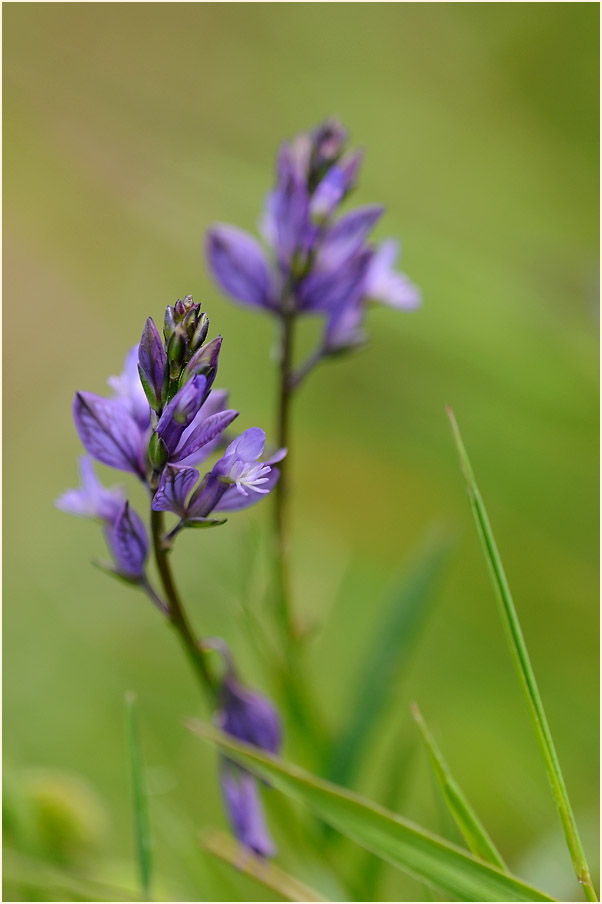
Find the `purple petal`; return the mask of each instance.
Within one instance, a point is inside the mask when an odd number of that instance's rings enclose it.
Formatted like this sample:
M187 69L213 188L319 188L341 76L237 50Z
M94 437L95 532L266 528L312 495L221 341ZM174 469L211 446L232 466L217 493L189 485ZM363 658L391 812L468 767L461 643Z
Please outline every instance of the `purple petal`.
M241 230L225 224L217 224L208 231L206 241L206 252L208 263L215 279L224 291L239 302L253 306L276 308L274 282L263 250L257 241Z
M366 278L365 294L370 298L400 309L410 310L419 306L421 301L420 290L402 273L395 271L394 267L399 253L399 245L393 240L389 239L380 244L373 256Z
M111 525L116 519L122 507L124 499L123 491L119 488L106 489L96 476L92 460L87 456L82 456L79 461L81 488L68 490L59 497L55 504L60 510L78 516L98 519Z
M228 485L221 480L219 472L215 467L210 474L208 474L193 494L188 505L187 514L187 518L205 518L212 512L228 488Z
M218 360L223 340L221 336L217 336L207 344L201 347L194 353L186 367L186 374L188 379L197 374L202 374L206 376L207 380L207 391L211 388L217 374Z
M275 847L267 829L257 783L253 776L230 761L222 759L220 774L220 782L225 804L232 830L240 842L247 848L262 857L274 856Z
M318 269L331 271L341 266L361 249L369 234L384 211L384 207L374 205L356 209L343 217L326 233L316 259L316 265Z
M167 447L170 453L175 452L182 435L199 411L203 403L206 392L207 381L205 376L199 375L194 377L180 389L166 407L159 420L156 431Z
M327 324L324 340L324 348L326 352L335 352L354 347L362 343L365 337L362 327L365 312L365 308L361 294L356 294L352 299L341 305L334 311Z
M184 518L186 514L186 501L199 476L198 470L191 468L175 468L168 466L162 472L160 483L152 502L152 509L156 511L170 511Z
M300 310L307 312L333 312L348 303L352 303L363 294L363 287L370 260L371 252L366 251L348 260L336 270L321 272L317 271L310 274L301 284L298 290L297 297Z
M202 421L192 430L187 434L186 438L177 448L170 458L174 463L186 460L190 463L196 462L194 457L198 451L221 435L226 428L238 415L237 411L228 409L210 416Z
M224 410L228 399L228 391L224 390L212 390L207 399L190 425L187 427L180 440L180 446L184 445L193 431L210 416ZM178 462L178 466L187 465L197 465L206 459L219 445L222 439L221 434L218 434L213 440L203 446L194 454L189 458L182 459Z
M256 492L250 492L246 495L242 494L235 485L229 485L221 496L220 500L215 504L212 510L216 512L225 512L239 510L250 507L258 502L264 497L265 493L269 493L275 486L281 474L277 468L271 467L270 471L267 475L266 483L262 484L263 495Z
M118 376L109 377L107 384L114 390L115 396L123 405L139 426L145 432L150 426L150 413L149 404L141 383L138 368L138 346L133 346L126 356L122 373Z
M219 719L222 730L236 738L273 754L277 753L282 743L282 728L279 715L273 704L264 696L243 686L233 673L229 672L224 679L221 691L221 703Z
M148 550L148 540L143 522L134 510L125 502L114 524L107 532L107 537L117 565L121 572L129 577L138 578L142 577Z
M304 176L295 154L295 149L288 145L283 145L280 152L278 164L278 178L276 188L268 195L261 226L264 235L275 252L279 262L284 267L289 266L295 254L306 246L307 232L309 228L309 198Z
M167 382L167 359L162 340L152 318L150 316L145 324L140 343L138 361L141 379L150 405L156 411L160 411L162 404Z
M265 445L265 432L256 426L248 429L238 436L227 448L224 457L234 456L245 461L256 461L262 453Z
M73 405L73 415L76 428L82 442L88 453L101 462L115 468L132 472L144 479L145 475L144 458L144 436L137 424L127 411L122 402L117 399L106 399L88 392L81 392L76 394Z

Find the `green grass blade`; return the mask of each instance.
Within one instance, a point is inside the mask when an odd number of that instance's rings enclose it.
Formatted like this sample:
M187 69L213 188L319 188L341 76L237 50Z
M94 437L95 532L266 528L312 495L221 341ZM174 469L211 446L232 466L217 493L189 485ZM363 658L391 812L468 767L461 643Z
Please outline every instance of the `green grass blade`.
M411 710L420 732L428 753L432 767L448 807L469 848L474 855L496 866L503 871L507 871L507 867L484 827L452 775L421 714L417 704L413 704Z
M17 898L3 898L3 900L48 900L51 894L53 900L92 901L97 902L132 902L138 900L129 889L117 888L96 879L70 873L55 865L5 848L3 852L2 877L5 886L27 887L30 892L34 891L39 897Z
M582 886L586 897L590 902L598 900L593 884L564 781L553 741L515 607L484 504L477 485L452 409L448 407L447 411L450 420L471 505L497 599L508 643L533 723L556 805L578 881Z
M395 694L433 597L445 567L450 549L450 538L436 531L430 538L410 567L385 612L375 639L369 647L368 656L360 673L355 697L348 707L350 719L333 748L326 771L328 778L337 784L350 785L376 722Z
M204 849L246 875L277 894L281 900L297 902L322 902L328 900L268 860L262 860L251 854L235 841L232 837L220 832L212 832L200 840Z
M429 832L346 789L341 788L274 757L268 756L256 748L235 741L211 726L194 721L188 724L193 731L284 793L302 801L318 816L340 832L410 875L437 889L441 889L460 901L496 902L503 901L549 901L553 899Z
M151 886L152 864L150 832L147 804L147 798L143 772L143 764L138 732L136 709L136 695L131 692L126 695L126 704L132 785L135 835L138 862L143 900L151 900Z

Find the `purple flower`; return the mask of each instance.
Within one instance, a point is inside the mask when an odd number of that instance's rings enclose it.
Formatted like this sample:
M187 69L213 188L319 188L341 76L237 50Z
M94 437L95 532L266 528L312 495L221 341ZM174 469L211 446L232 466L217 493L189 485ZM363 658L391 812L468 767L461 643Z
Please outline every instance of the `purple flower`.
M418 288L403 274L394 270L394 265L399 253L399 245L393 240L387 240L379 246L374 254L368 271L364 290L367 297L399 309L412 310L420 305L421 297Z
M228 446L222 458L217 461L210 473L206 474L196 490L190 494L199 477L199 472L194 468L168 465L164 470L152 504L153 510L174 512L185 522L201 521L214 512L233 511L251 506L272 490L278 479L280 471L272 466L282 459L286 453L281 450L265 462L258 461L265 447L265 432L258 428L249 428ZM220 417L219 413L209 417L205 423ZM187 441L183 448L190 447Z
M153 320L150 316L146 322L138 349L138 369L140 381L147 400L150 407L157 412L161 412L167 391L169 374L167 363L167 356L160 336Z
M148 553L148 540L143 522L136 512L130 506L125 500L113 524L107 526L107 540L117 566L116 570L119 575L130 581L139 582L143 577L145 564Z
M138 366L139 346L134 346L127 354L122 373L118 376L109 377L107 383L114 391L114 398L120 401L127 411L136 422L143 433L150 427L150 415L149 404L140 380Z
M79 460L79 466L81 481L81 488L67 490L56 501L55 506L64 512L75 515L99 520L106 524L113 524L122 507L124 500L123 491L119 488L106 489L98 479L95 473L92 460L87 456L82 456Z
M143 435L139 425L128 411L127 407L120 398L108 399L86 392L77 392L73 404L73 415L76 428L83 445L90 455L102 463L121 470L129 471L144 479L145 473Z
M272 253L273 264L253 238L234 228L221 224L209 230L207 242L208 264L217 282L224 291L236 300L268 310L287 319L292 313L321 315L326 322L322 345L307 360L316 363L321 357L358 345L364 338L363 321L368 301L375 300L399 309L409 310L420 304L419 292L404 275L394 270L395 246L389 240L376 248L370 242L370 234L383 212L382 206L372 205L357 209L337 218L337 213L354 186L363 155L360 151L344 155L347 135L341 124L332 119L282 145L278 155L275 186L267 198L260 229Z
M140 518L124 498L123 493L119 488L106 489L95 475L93 464L90 458L83 456L80 461L81 488L66 491L55 503L58 508L67 513L98 520L104 524L107 541L116 565L115 572L129 581L139 582L142 578L148 551L148 541L145 528Z
M215 278L224 292L243 304L270 309L276 309L276 289L275 280L265 255L259 243L245 232L234 227L218 223L208 231L206 242L207 260Z
M220 709L217 716L218 725L227 734L245 743L253 745L271 754L278 754L282 743L282 729L279 716L274 706L265 697L242 686L235 675L232 666L228 664L221 690ZM233 830L242 844L261 856L271 856L276 851L266 827L256 779L247 771L226 757L221 758L220 780L225 803Z

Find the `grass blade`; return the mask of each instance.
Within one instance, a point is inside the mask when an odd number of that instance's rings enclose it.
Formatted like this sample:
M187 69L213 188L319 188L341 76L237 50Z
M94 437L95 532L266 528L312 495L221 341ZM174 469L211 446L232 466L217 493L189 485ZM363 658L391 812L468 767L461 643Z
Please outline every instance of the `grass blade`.
M432 599L446 564L450 548L450 538L437 532L433 534L408 571L394 595L386 611L359 678L355 698L348 709L351 715L349 722L334 745L326 772L329 779L339 785L350 785L374 725L396 691Z
M598 901L593 884L551 734L515 607L484 504L477 485L452 409L448 406L447 411L450 420L471 505L498 603L507 640L533 723L556 805L578 881L582 885L587 901Z
M348 790L341 788L248 745L239 743L211 726L191 720L189 728L284 793L302 801L318 816L340 832L410 875L437 889L441 889L460 901L496 902L503 901L547 901L554 900L524 883L406 820Z
M267 888L279 895L281 900L297 902L322 902L328 900L269 861L260 859L249 853L231 837L222 832L212 832L200 840L204 849Z
M452 775L421 714L417 704L413 704L411 708L412 714L420 731L430 759L432 767L448 807L469 848L474 855L496 866L503 871L507 871L507 867L484 827Z
M151 900L151 881L152 865L150 831L147 806L147 798L143 773L143 764L138 732L136 709L136 696L132 691L125 695L128 727L128 738L130 758L136 846L143 900Z

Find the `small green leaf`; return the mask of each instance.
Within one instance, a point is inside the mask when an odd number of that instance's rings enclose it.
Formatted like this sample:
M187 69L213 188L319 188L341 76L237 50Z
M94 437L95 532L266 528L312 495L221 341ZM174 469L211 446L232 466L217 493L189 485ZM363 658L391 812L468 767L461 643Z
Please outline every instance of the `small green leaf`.
M147 797L143 773L143 763L139 740L136 713L136 695L131 692L126 695L126 703L132 784L132 788L136 845L143 900L150 900L152 864L150 830L147 806Z
M355 696L348 708L351 717L334 746L326 773L329 779L338 784L350 785L377 719L396 694L404 670L407 664L448 559L451 544L449 536L434 532L412 564L384 613L375 638L370 645L366 660L360 667Z
M202 846L209 852L267 888L279 895L280 900L299 902L322 902L328 900L269 861L261 860L246 850L231 837L221 832L213 832L201 839Z
M226 523L227 519L192 518L190 518L183 522L183 526L193 528L201 529L217 527Z
M453 777L422 716L416 703L411 706L412 714L417 724L428 752L432 767L448 807L469 848L475 856L493 864L503 871L508 871L505 863L473 809Z
M194 721L188 724L193 731L284 793L302 801L318 816L340 832L405 872L434 888L443 890L458 900L483 902L538 901L554 900L520 880L478 859L399 816L345 789L341 788L248 745L239 743L210 726Z
M555 747L516 610L485 507L457 424L452 409L448 406L447 410L459 456L469 498L497 600L507 641L534 727L557 808L577 878L583 889L586 898L590 901L599 901L591 877L558 759Z

